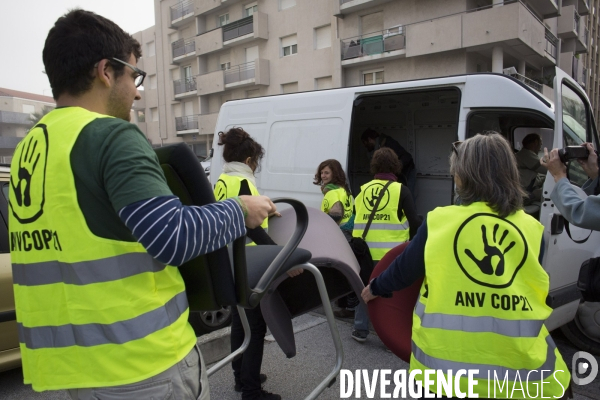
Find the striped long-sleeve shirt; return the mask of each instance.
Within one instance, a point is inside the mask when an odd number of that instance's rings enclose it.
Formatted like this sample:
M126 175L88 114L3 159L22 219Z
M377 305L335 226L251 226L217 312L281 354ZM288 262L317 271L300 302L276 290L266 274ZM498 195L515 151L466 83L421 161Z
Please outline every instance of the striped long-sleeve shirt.
M234 240L246 234L243 213L238 203L233 199L207 205L201 207L195 206L184 206L176 196L160 196L137 202L124 207L119 212L120 218L131 231L136 239L145 247L149 254L165 264L178 266L199 255L209 253L223 247Z

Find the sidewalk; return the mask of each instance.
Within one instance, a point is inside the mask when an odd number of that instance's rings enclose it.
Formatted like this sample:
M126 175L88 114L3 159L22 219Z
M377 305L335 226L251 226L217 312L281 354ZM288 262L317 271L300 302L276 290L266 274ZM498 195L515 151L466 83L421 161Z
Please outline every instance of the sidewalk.
M335 362L335 350L325 318L321 314L311 313L295 319L295 332L300 327L296 335L297 356L288 360L275 342L266 340L262 371L269 377L263 389L281 395L284 400L299 400L305 398L332 369ZM367 369L370 373L375 369L408 369L408 365L390 352L373 332L364 344L358 343L351 338L352 324L346 320L338 320L337 324L344 348L344 362L341 368L350 370ZM224 400L240 400L242 395L233 390L233 374L230 366L226 366L210 378L211 399ZM591 385L576 388L575 400L600 400L600 376ZM323 392L319 398L325 400L340 399L340 384L339 377L335 384ZM380 399L380 387L378 383L374 398ZM393 393L393 382L388 388L388 393ZM557 344L560 348L561 335L558 335ZM360 398L367 398L363 388Z

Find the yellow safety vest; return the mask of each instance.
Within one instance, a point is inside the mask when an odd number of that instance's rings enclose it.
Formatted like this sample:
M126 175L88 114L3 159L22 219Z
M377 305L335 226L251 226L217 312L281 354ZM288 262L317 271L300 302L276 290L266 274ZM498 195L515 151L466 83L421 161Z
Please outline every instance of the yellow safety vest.
M341 202L343 209L343 213L342 220L338 223L341 225L347 223L350 219L353 212L354 200L352 195L348 195L344 188L337 188L339 189L330 190L325 194L321 206L321 211L329 214L330 208L337 202Z
M234 197L239 196L242 181L246 180L250 189L251 195L255 196L259 196L260 194L254 184L248 180L241 177L228 175L223 172L219 177L219 179L215 185L214 194L217 201L220 201ZM260 226L266 231L268 232L268 218L265 219ZM247 245L256 245L249 238Z
M549 289L549 277L538 261L543 230L543 226L533 218L520 211L502 219L482 201L468 206L451 206L438 208L429 213L427 220L428 236L425 247L425 265L426 275L413 316L411 370L442 370L448 378L447 370L451 370L454 378L460 369L480 370L474 376L476 383L473 392L484 398L541 398L541 370L544 370L543 397L560 398L570 382L570 374L544 323L553 310L545 304ZM468 389L468 377L464 375L460 379L460 390L465 394ZM432 385L431 392L437 392L437 385ZM437 374L432 374L430 378L437 382ZM453 381L452 396L457 395ZM423 382L423 374L416 376Z
M188 304L183 280L178 269L158 262L149 255L141 244L98 237L90 231L78 203L75 181L69 156L82 129L95 119L108 117L76 107L54 109L40 121L17 146L11 167L10 211L9 222L14 289L20 345L25 383L31 383L35 391L77 388L114 386L138 382L158 374L181 361L196 343L194 331L188 323Z
M373 260L378 261L382 259L388 251L396 246L409 240L409 224L404 213L401 221L398 218L398 207L402 185L397 182L393 182L386 190L376 212L371 225L365 239L369 247ZM353 237L361 237L366 226L374 206L383 188L389 181L376 179L360 187L361 191L357 197L355 205L356 211L354 228L353 233Z

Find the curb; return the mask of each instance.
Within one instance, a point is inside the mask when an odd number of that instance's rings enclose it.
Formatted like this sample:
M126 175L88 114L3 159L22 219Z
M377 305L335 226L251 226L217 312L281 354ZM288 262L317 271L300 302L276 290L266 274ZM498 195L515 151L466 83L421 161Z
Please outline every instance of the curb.
M231 332L230 327L227 327L201 336L197 338L197 343L204 359L206 365L210 365L219 361L227 356L231 353L230 344L230 338Z

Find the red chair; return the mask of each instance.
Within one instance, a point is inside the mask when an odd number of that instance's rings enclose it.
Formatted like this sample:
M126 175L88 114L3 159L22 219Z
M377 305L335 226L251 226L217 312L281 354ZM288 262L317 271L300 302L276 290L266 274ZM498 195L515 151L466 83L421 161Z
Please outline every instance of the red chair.
M368 309L370 318L374 328L382 342L396 355L404 361L409 362L411 353L411 341L413 312L423 280L419 279L409 287L400 291L394 292L392 298L376 298L368 303ZM408 245L408 242L397 246L388 252L376 266L371 276L372 279L378 276L387 269L394 259L400 255Z

